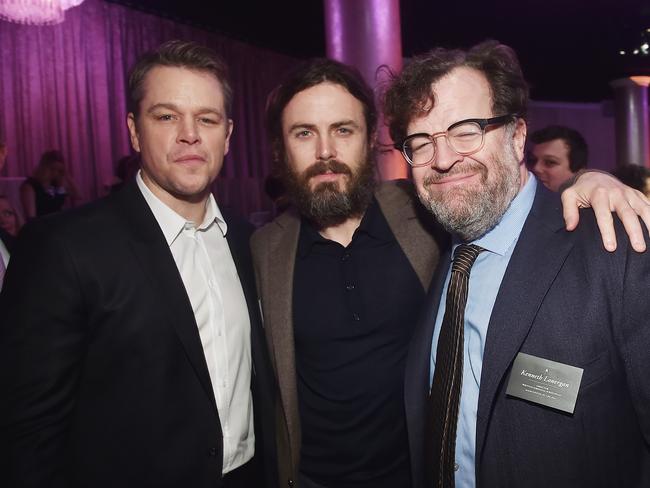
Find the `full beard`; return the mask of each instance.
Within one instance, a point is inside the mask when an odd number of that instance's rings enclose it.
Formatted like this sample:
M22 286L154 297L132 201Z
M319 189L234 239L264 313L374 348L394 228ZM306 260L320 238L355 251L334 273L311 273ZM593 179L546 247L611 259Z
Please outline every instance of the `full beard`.
M442 226L449 232L456 235L465 242L472 241L484 235L496 226L519 191L521 179L518 161L511 145L499 159L495 158L494 164L491 170L494 174L492 179L488 178L488 169L484 164L470 159L460 166L455 165L449 173L426 176L423 181L424 191L419 192L420 200L427 209L431 211ZM459 186L444 193L437 193L430 187L437 181L450 176L469 172L473 173L478 172L480 177L480 184Z
M354 174L349 166L337 160L318 161L298 175L285 162L283 180L287 189L288 196L304 217L311 221L320 229L338 225L350 218L363 215L371 200L376 184L373 165L367 157ZM339 182L321 182L312 189L310 185L310 179L315 176L328 173L347 174L347 182L342 182L345 187L342 191L339 187Z

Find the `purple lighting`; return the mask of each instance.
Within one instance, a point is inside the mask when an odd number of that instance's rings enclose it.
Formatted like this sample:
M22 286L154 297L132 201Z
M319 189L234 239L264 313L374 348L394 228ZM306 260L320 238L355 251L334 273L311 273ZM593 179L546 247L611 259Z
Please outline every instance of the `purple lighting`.
M60 23L64 21L65 10L79 5L85 0L0 0L0 19L16 23L34 25L52 25Z

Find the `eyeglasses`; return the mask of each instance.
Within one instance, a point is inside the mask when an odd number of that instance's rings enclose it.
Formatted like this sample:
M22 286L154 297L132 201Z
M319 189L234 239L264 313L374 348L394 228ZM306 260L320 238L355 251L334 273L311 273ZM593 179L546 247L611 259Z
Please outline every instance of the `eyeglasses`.
M405 138L402 142L396 143L394 147L400 151L408 163L414 167L429 165L436 157L436 147L435 138L445 137L448 146L459 155L466 156L477 152L483 147L485 131L488 126L504 124L516 118L516 114L509 114L485 119L466 119L454 123L445 131L431 134L421 133L412 134Z

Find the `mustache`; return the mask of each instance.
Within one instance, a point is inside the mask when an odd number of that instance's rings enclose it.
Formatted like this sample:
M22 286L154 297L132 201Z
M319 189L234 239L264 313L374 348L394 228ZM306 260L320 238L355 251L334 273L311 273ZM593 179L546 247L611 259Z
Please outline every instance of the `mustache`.
M318 161L305 170L302 177L306 180L315 176L328 173L352 175L352 172L348 165L335 159L331 159L326 161Z
M470 173L474 173L478 172L485 176L485 166L478 162L470 160L461 164L457 164L453 166L447 171L444 172L436 171L428 175L423 179L423 184L428 185L433 184L450 177Z

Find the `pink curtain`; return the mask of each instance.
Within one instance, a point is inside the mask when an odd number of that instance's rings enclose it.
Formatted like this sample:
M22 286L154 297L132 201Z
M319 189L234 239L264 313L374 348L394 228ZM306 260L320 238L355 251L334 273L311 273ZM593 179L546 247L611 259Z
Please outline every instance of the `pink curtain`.
M39 27L19 25L0 21L0 138L8 142L9 155L3 176L16 177L30 174L44 150L60 149L66 157L70 171L85 201L99 197L113 178L115 162L130 151L125 121L126 109L125 81L128 69L139 55L170 39L194 40L211 47L223 56L230 67L235 93L233 116L235 127L231 149L215 188L221 203L239 210L244 215L270 208L270 203L263 194L262 185L269 168L269 149L263 126L263 109L267 94L296 62L293 58L231 40L203 30L98 0L87 0L81 6L67 11L65 22L55 26Z

